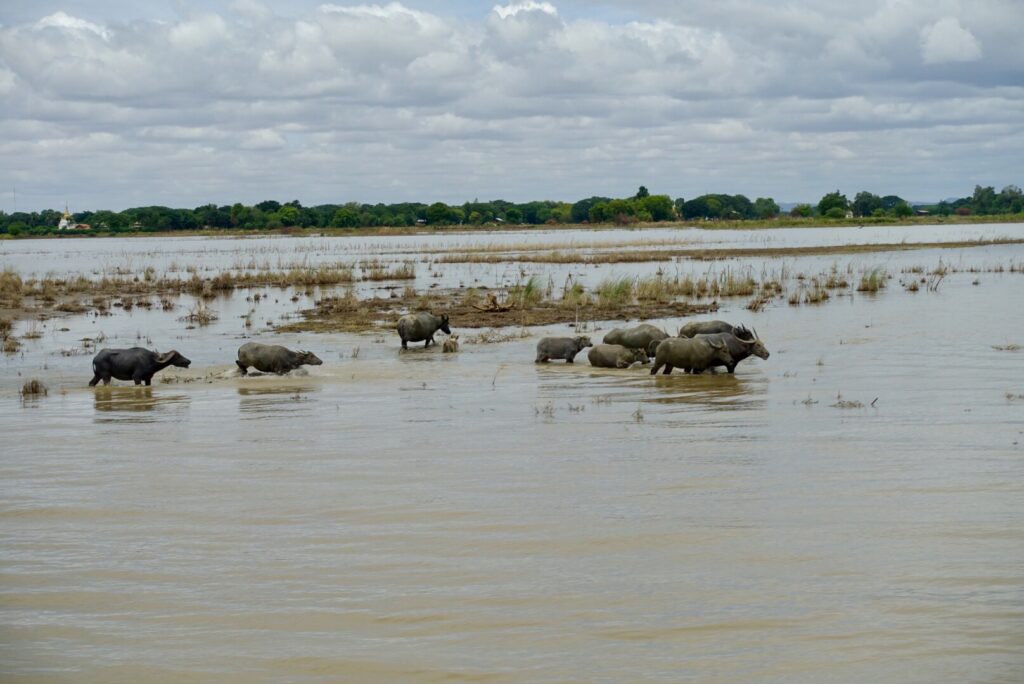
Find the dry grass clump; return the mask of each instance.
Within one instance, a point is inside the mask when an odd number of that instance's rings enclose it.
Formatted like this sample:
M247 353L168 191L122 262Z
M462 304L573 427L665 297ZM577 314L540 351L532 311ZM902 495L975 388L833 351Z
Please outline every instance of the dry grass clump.
M601 281L595 289L598 306L602 308L609 308L622 306L631 302L633 298L633 288L634 282L632 278L627 276L618 277L612 276Z
M351 283L355 280L353 268L348 265L341 264L333 266L324 265L316 267L296 268L279 275L269 274L263 274L263 278L270 281L266 283L251 283L255 285L270 284L280 287L295 286L328 285ZM256 274L258 278L262 274Z
M503 331L491 328L486 329L473 336L466 338L466 344L492 344L506 342L529 337L530 333L527 328L523 327L519 329L511 331Z
M366 281L383 281L392 280L413 279L416 277L415 270L415 264L409 261L398 264L390 268L380 262L375 260L371 265L361 265L362 279Z
M818 304L827 301L830 297L829 291L825 283L823 283L816 278L813 278L810 287L805 290L804 297L804 302L810 304Z
M915 278L909 282L903 287L909 292L918 292L920 288L918 280Z
M194 325L204 326L208 325L214 321L218 320L218 316L215 311L209 308L204 301L198 301L189 311L188 313L178 319L179 320Z
M575 280L570 276L564 283L561 301L564 306L576 308L589 305L590 298L582 284Z
M762 311L766 305L772 301L773 297L762 291L762 292L748 302L746 308L751 311L756 312Z
M860 283L858 284L857 291L875 293L884 288L886 284L887 275L884 270L876 268L866 272L861 276Z
M326 297L316 302L316 311L320 315L333 317L338 320L341 329L350 329L357 330L372 327L373 317L370 303L360 300L352 289L348 289L339 296Z
M48 388L43 382L34 378L26 382L25 382L20 392L22 397L31 397L44 396L48 394Z
M7 268L0 272L0 304L7 307L15 308L20 305L24 288L24 284L20 276L11 269Z
M823 284L824 287L828 289L844 289L849 287L849 283L844 276L837 271L834 266L832 270L828 275Z
M520 282L513 286L509 291L509 300L515 303L516 306L523 309L540 304L544 300L545 290L538 276L532 275L524 282Z
M635 282L635 295L637 300L643 302L653 302L664 303L668 301L672 298L673 288L673 283L660 274L652 277L640 278Z
M0 347L5 354L15 354L20 348L20 344L15 336L13 336L13 321L5 318L0 320Z
M31 340L42 339L43 333L37 320L32 320L22 336L24 339Z
M1015 352L1021 350L1022 346L1018 344L1008 344L1006 345L993 345L992 348L998 351L1008 351Z

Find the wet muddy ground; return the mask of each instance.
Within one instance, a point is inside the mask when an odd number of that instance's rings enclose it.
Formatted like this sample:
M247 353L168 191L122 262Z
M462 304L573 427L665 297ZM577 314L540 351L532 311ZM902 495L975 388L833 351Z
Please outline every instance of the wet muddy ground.
M0 357L0 575L0 673L5 681L563 681L1017 682L1024 668L1024 318L1017 313L1024 245L777 258L749 257L710 264L679 260L646 265L458 264L437 278L418 265L415 288L504 287L522 280L520 270L558 283L573 272L589 289L612 275L702 275L710 268L788 274L789 289L804 288L796 273L848 272L850 283L821 304L789 304L785 295L752 312L746 296L720 299L716 317L755 326L772 357L741 362L735 374L650 376L642 365L622 371L591 369L582 353L575 364L533 364L534 345L544 335L590 334L596 341L619 320L461 331L461 351L400 349L392 331L272 332L350 286L239 289L207 301L218 317L203 327L180 320L200 299L184 293L171 311L138 307L14 322L20 350ZM150 387L87 387L94 347L138 345L186 353L193 367L163 371ZM234 350L248 338L312 349L325 364L287 376L236 377ZM167 242L153 253L186 269L190 251L206 254L201 241ZM431 238L411 236L365 248L406 260L404 241L428 250ZM56 273L83 270L80 257L60 255L65 241L47 242ZM861 274L880 269L892 276L877 293L856 290ZM354 288L367 297L405 283L365 282ZM102 240L81 249L129 250L135 241ZM31 278L19 255L0 252L0 267L14 266ZM46 395L18 394L32 377L47 385ZM655 317L652 321L673 332L687 317ZM810 234L773 238L803 245L821 239ZM268 251L286 242L234 241ZM990 237L1014 237L1011 227L994 230ZM578 243L611 238L580 233Z

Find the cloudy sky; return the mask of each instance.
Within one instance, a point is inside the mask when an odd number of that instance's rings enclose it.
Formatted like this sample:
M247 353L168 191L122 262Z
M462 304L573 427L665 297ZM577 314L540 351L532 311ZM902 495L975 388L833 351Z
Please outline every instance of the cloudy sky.
M304 203L557 199L571 201L592 195L629 196L643 183L654 193L690 198L710 191L772 197L779 201L812 201L837 188L851 197L862 189L921 201L969 194L975 185L1024 185L1024 55L1020 40L1023 0L553 0L513 0L510 4L441 0L354 4L305 0L0 0L0 211L52 208L115 209L158 203L175 207L296 199Z

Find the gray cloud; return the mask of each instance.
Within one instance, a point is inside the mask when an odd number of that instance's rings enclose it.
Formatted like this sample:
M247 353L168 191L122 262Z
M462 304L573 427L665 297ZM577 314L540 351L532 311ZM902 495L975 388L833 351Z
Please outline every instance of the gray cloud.
M1024 21L1020 3L1010 1L910 3L884 0L857 4L796 0L778 9L753 0L604 2L607 12L551 2L511 2L471 15L459 3L401 4L289 4L238 1L188 4L174 16L102 15L100 1L83 7L43 1L33 16L25 5L0 20L0 151L3 187L18 187L19 207L118 208L157 203L175 206L297 198L305 203L486 198L572 200L593 194L626 195L642 183L654 191L689 197L712 190L810 201L837 187L850 194L863 189L925 199L969 193L974 184L1017 184L1024 137L1024 62L1012 31ZM0 208L12 210L8 190Z

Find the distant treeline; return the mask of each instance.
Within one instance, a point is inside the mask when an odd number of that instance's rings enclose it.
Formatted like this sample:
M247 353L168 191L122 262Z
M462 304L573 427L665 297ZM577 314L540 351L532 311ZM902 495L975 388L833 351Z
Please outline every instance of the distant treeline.
M175 209L159 206L139 207L117 212L103 210L75 212L72 221L93 232L114 233L180 231L205 229L250 230L293 228L329 228L352 229L375 227L450 226L576 224L591 223L623 225L680 220L770 220L780 215L780 207L772 198L749 199L743 195L707 194L688 200L651 194L642 185L634 196L626 198L591 197L573 203L546 201L515 203L500 200L467 202L461 205L409 203L387 204L329 204L306 207L296 200L282 204L271 199L249 207L240 203L222 206L211 204L191 209ZM879 196L865 191L857 193L852 201L838 191L824 195L817 205L798 204L788 213L792 216L832 219L854 217L904 217L919 213L942 215L975 215L1016 214L1024 212L1024 199L1020 188L1012 184L997 192L991 187L976 186L972 196L931 205L912 205L896 195ZM0 213L0 235L40 235L57 232L64 212L46 210L39 212Z

